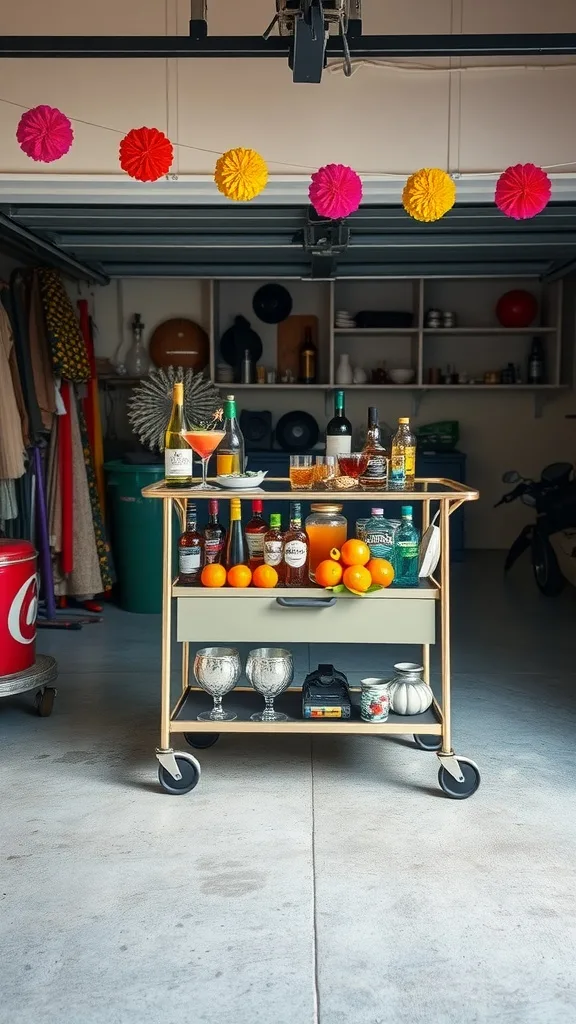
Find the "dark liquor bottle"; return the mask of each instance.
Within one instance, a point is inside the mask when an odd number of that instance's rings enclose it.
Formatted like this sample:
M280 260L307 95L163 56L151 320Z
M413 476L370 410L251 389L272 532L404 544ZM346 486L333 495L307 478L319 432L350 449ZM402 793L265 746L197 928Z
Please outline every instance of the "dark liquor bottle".
M309 583L308 571L309 555L309 542L307 534L302 527L301 503L293 502L290 506L290 526L284 536L283 551L283 570L285 587L306 587Z
M239 564L248 565L248 550L241 522L241 503L239 498L232 498L230 501L230 525L226 543L225 556L225 568L229 569L234 566Z
M388 454L381 440L378 411L377 407L369 407L368 414L368 425L366 439L362 452L368 457L368 463L366 469L358 480L362 488L372 490L382 490L386 488L388 479Z
M283 535L281 527L281 514L273 513L270 517L270 528L264 536L264 560L265 564L273 566L278 573L280 582L283 582Z
M192 586L199 584L204 562L204 539L197 529L197 512L195 503L188 501L186 511L186 527L179 539L178 544L179 585Z
M341 454L350 454L352 443L352 425L345 415L344 392L340 390L335 393L334 404L334 416L329 422L326 429L326 456L337 456Z
M544 383L545 372L544 353L542 341L538 336L533 338L528 361L528 371L527 378L529 384L540 384Z
M249 566L253 572L258 565L264 564L264 537L269 528L262 514L263 510L263 501L259 499L252 501L252 510L253 516L247 524L245 530L245 534L248 547L249 557Z
M312 384L316 382L317 362L317 350L312 339L312 330L308 326L304 331L304 339L300 349L299 358L300 382L304 384Z
M205 564L221 563L223 560L226 535L226 531L222 524L218 521L219 509L219 504L217 499L210 499L208 503L209 515L209 519L204 529Z

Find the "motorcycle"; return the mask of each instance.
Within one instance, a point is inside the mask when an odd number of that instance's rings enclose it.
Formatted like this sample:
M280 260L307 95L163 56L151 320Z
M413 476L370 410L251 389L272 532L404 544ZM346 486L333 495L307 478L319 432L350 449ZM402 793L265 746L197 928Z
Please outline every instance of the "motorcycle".
M556 596L561 592L567 582L576 587L576 481L572 464L559 462L545 467L538 481L523 477L516 471L507 471L502 478L503 483L515 485L513 489L502 497L494 507L509 503L518 499L535 511L537 521L524 527L512 545L506 558L503 572L507 573L526 550L530 550L533 573L536 585L544 596Z

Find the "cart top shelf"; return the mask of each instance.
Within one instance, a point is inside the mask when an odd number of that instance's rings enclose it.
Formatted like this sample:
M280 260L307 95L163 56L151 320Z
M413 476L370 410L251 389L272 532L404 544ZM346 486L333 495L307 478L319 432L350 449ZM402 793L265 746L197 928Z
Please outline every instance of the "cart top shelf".
M142 490L143 496L148 498L177 499L193 498L198 499L215 497L228 498L235 497L248 500L260 498L289 501L295 500L337 502L355 500L392 500L404 503L429 500L440 501L473 501L478 499L480 492L459 482L444 478L417 478L413 489L399 491L385 490L381 491L353 490L295 490L274 488L274 484L289 485L289 478L267 477L264 486L252 489L234 489L215 486L213 490L204 490L196 486L191 488L181 488L167 487L163 480L146 486Z

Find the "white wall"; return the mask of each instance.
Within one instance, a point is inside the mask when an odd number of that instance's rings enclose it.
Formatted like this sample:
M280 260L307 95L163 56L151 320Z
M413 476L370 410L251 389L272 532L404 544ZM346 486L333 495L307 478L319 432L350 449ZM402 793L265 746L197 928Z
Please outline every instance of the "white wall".
M473 548L506 548L526 520L527 511L518 504L494 511L492 506L502 493L501 476L506 469L517 468L528 475L539 473L546 463L558 460L576 460L576 421L565 421L566 412L576 412L576 394L571 390L554 396L545 407L541 418L535 418L533 397L530 393L490 392L439 392L426 395L413 422L420 424L446 419L459 419L461 432L460 448L468 454L468 482L481 490L481 501L469 507L467 545ZM124 335L124 352L130 341L129 322L135 312L140 312L146 324L146 342L157 324L172 316L189 316L209 330L208 283L171 280L128 280L122 283ZM262 391L238 392L241 407L252 409L272 409L274 424L282 414L295 408L304 408L314 415L323 429L327 421L325 393L315 391L294 393ZM98 355L111 356L116 352L120 338L117 284L113 283L107 287L94 289L92 303L98 331L96 342ZM412 399L409 393L347 391L347 412L355 426L365 420L367 405L377 401L382 419L391 424L400 416L412 413ZM222 330L229 325L235 312L244 312L252 322L252 326L265 340L267 328L250 313L250 298L257 284L236 282L230 285L222 309ZM301 288L318 286L288 281L289 290L294 284ZM302 308L309 311L314 304L306 303ZM114 401L121 404L123 400L119 394Z
M503 169L508 163L529 160L549 165L576 160L576 106L573 101L576 84L576 67L498 71L493 69L446 73L447 61L436 61L436 69L427 73L380 68L361 68L350 80L326 72L320 86L294 86L286 61L156 60L2 60L0 67L0 97L25 105L48 103L61 107L70 117L111 127L115 132L75 121L76 142L71 152L55 165L40 169L21 153L14 136L20 110L0 102L0 172L45 171L112 174L119 171L117 156L121 133L146 123L167 131L173 141L199 149L178 149L173 171L183 173L212 172L215 155L234 145L250 145L262 152L275 173L312 169L332 159L350 163L360 171L407 173L423 165L449 166L451 170L472 171ZM575 31L576 7L572 0L488 0L480 5L474 0L364 0L365 31L393 33L469 31ZM2 12L2 33L123 34L187 34L189 0L102 0L96 5L70 0L50 4L42 0L20 0ZM273 0L209 0L211 34L262 33L273 13Z

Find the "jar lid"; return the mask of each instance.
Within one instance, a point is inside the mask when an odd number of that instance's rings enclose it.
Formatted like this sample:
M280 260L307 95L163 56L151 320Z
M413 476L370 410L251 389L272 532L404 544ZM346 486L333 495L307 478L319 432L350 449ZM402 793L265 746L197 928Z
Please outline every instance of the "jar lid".
M341 513L343 508L343 504L331 503L314 503L310 505L312 512L318 512L328 514Z
M33 544L26 540L6 538L0 539L0 565L4 565L31 560L36 558L36 550Z

